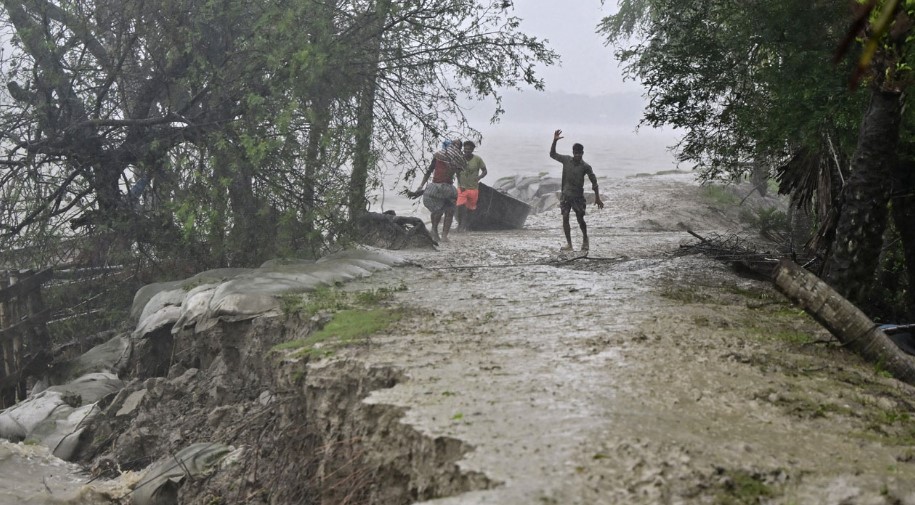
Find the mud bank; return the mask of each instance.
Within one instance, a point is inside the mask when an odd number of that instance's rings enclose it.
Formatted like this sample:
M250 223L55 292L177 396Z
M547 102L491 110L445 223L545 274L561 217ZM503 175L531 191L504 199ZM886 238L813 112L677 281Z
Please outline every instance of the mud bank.
M588 213L591 248L588 258L566 259L555 254L562 241L558 214L533 215L523 231L457 234L437 252L409 253L416 266L395 270L346 287L355 290L406 283L394 300L420 316L404 321L396 333L373 336L371 349L352 349L352 355L371 365L396 366L410 379L370 395L367 402L407 408L404 421L429 436L452 436L475 447L458 465L502 484L494 488L431 501L436 504L799 503L915 503L913 390L844 352L811 318L785 301L768 282L738 276L726 266L702 257L677 255L681 245L693 241L686 228L704 235L734 233L765 246L740 217L747 208L723 207L687 177L676 175L609 181L601 187L608 208Z
M463 442L447 436L428 437L402 422L403 408L363 402L374 391L396 386L404 376L395 366L371 366L355 359L315 360L304 344L316 331L333 325L337 315L334 310L308 309L309 304L340 306L344 301L318 283L309 292L261 295L257 289L240 289L238 295L192 280L143 289L137 298L143 314L133 333L114 335L83 355L55 366L46 380L60 383L3 412L4 428L10 428L24 444L4 446L5 465L38 460L25 475L27 482L12 482L10 492L0 487L0 498L9 497L12 503L135 503L139 505L179 503L409 503L492 487L491 481L479 473L461 470L455 463L472 449ZM206 317L199 300L202 288L225 295L217 298L222 308L226 299L251 298L242 313ZM377 269L363 254L357 259L335 261L333 271L345 274L337 284ZM243 282L258 287L283 285L276 275L263 282L248 273L223 284ZM45 415L63 408L82 416L73 428ZM309 275L291 273L310 285L322 272L308 264ZM88 476L50 455L52 451L81 464ZM89 378L105 387L93 386L91 398L76 389ZM262 315L250 314L250 306L267 308ZM61 453L59 440L66 440L68 449Z
M703 257L678 255L680 245L694 240L685 229L704 234L741 234L765 247L738 216L746 209L722 206L684 174L605 181L601 189L608 207L588 214L591 251L587 257L562 257L559 215L533 215L523 230L456 234L437 250L403 252L411 263L296 300L286 299L272 315L239 322L224 321L204 330L166 331L136 355L126 389L102 405L104 416L92 427L93 443L80 457L100 478L91 485L103 490L106 482L136 489L137 473L195 443L215 441L232 449L219 467L171 490L171 503L309 503L477 505L710 503L821 504L915 504L915 391L845 352L809 317L789 304L765 281L740 277L723 265ZM366 337L344 338L342 331L315 338L331 324L341 295L371 301L371 310L398 315ZM330 310L308 311L302 307L319 302Z
M491 487L490 480L480 474L460 470L456 464L470 449L464 442L448 437L427 437L402 422L403 408L362 402L371 392L396 386L404 377L395 367L367 366L360 361L338 360L310 364L308 357L294 357L273 350L274 346L309 335L317 322L279 316L238 323L222 323L202 333L178 333L169 354L171 362L166 376L135 381L110 402L94 431L96 442L84 459L107 477L118 479L118 473L128 471L141 474L153 463L170 457L189 445L202 442L224 444L233 451L216 471L184 480L180 486L165 486L155 497L163 503L411 503ZM136 495L139 484L129 494Z

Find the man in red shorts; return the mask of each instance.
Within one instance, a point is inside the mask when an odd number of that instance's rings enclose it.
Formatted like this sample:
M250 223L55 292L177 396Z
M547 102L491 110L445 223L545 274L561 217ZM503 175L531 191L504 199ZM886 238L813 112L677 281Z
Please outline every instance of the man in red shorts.
M474 142L468 140L463 143L463 151L466 167L458 174L457 217L459 224L458 231L469 231L469 224L473 213L477 207L479 192L479 181L488 174L483 159L473 153L476 146Z

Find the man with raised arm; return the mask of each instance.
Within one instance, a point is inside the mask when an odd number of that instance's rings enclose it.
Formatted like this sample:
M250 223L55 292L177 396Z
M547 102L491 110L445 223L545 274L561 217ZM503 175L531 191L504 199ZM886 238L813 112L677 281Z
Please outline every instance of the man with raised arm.
M550 157L562 163L563 171L562 170L560 205L563 221L563 229L566 240L566 245L562 247L561 251L573 251L571 236L570 217L570 211L574 210L582 235L582 251L589 251L589 242L585 220L586 202L583 189L585 175L590 179L595 198L595 203L600 210L604 205L599 195L597 179L590 165L583 160L584 148L579 142L572 145L572 156L559 154L555 151L558 140L562 139L562 131L557 129L554 134L550 152Z

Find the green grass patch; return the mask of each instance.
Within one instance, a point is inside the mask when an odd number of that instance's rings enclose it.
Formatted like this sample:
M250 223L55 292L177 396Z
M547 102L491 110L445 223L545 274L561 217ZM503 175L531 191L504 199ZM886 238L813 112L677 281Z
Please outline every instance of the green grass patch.
M357 292L354 296L357 303L368 306L377 305L392 298L394 293L408 290L404 283L394 288L380 288L361 292Z
M774 207L753 209L742 207L738 214L739 220L754 228L763 236L778 235L783 235L790 232L788 218L786 213Z
M793 415L804 419L825 418L831 413L840 413L839 407L833 404L828 404L816 401L810 398L801 396L787 397L783 397L775 403L780 405Z
M864 438L876 439L882 443L897 446L915 446L915 424L910 413L902 410L892 409L888 410L869 406L864 411L868 430L871 435Z
M756 301L771 301L779 299L773 292L762 289L754 288L747 288L732 284L725 284L723 287L726 291L745 298Z
M725 480L715 498L715 503L719 505L743 505L756 504L767 498L772 498L776 496L776 490L771 486L767 484L759 477L744 471L739 470L728 472L728 479Z
M773 340L795 345L805 345L813 342L814 338L810 335L804 332L793 330L768 330L760 328L754 328L753 333L758 337L767 340Z
M824 418L831 414L838 414L849 415L849 409L832 403L818 403L810 413L812 418Z
M875 374L883 378L889 379L893 379L893 374L887 370L883 369L881 364L877 364L876 366L875 364Z
M334 312L359 307L370 307L377 306L392 298L393 294L408 289L404 283L396 287L372 289L367 291L349 292L334 287L322 286L308 293L293 293L281 295L279 299L281 303L281 309L286 316L297 315L305 318L309 318L320 312Z
M889 424L902 423L911 423L911 415L907 412L896 410L885 410L881 411L880 415L885 423Z
M377 309L346 309L336 312L331 320L321 329L303 338L279 344L273 347L272 351L284 351L293 350L295 357L310 355L326 356L333 353L335 349L364 342L371 335L381 332L392 324L401 319L403 313L399 310Z
M767 194L773 195L777 195L779 190L779 184L776 179L767 179Z
M293 293L281 295L279 298L281 303L281 309L285 315L298 315L308 318L322 311L336 311L348 308L351 304L346 292L325 286L321 286L308 293Z
M773 207L756 210L756 215L755 224L758 226L761 233L768 233L772 232L781 233L787 233L790 231L788 218L785 212Z
M774 316L779 318L790 319L809 317L804 309L799 307L785 304L786 305L780 305L772 309L770 313Z
M899 447L908 447L915 446L915 426L910 426L901 429L897 427L887 426L876 423L871 423L866 426L867 431L861 432L857 432L856 435L863 439L879 443L883 445Z
M695 288L689 288L673 286L664 288L660 293L661 297L687 304L707 303L711 301L712 297L706 294L698 292Z
M725 186L715 185L705 185L707 186L702 186L701 195L710 202L720 206L735 206L739 204L739 198Z

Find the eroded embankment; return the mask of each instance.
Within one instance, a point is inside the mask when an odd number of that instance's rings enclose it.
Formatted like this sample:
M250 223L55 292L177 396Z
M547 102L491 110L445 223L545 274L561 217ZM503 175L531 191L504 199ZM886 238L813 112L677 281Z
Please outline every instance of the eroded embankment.
M100 474L115 478L117 469L139 471L197 442L225 443L236 449L215 473L186 481L180 487L163 486L158 496L183 503L372 503L403 504L492 487L491 481L481 474L463 471L455 464L472 448L452 437L429 437L401 422L402 408L362 402L371 392L394 386L405 379L396 367L369 367L357 360L325 360L310 364L308 357L275 351L276 344L302 337L316 328L315 319L302 321L291 315L234 323L223 323L202 333L180 332L168 346L151 346L157 350L137 357L147 371L168 369L167 377L138 378L110 402L95 430L95 441L84 457Z
M370 503L403 504L492 487L492 483L482 474L462 471L456 464L471 448L455 438L441 436L430 438L401 422L403 410L389 405L367 404L362 401L371 391L395 386L403 377L390 367L368 368L358 361L331 361L319 367L309 368L305 384L305 407L304 416L295 414L284 416L290 421L303 417L310 425L307 436L312 443L308 448L314 466L305 472L316 484L315 489L323 503Z

